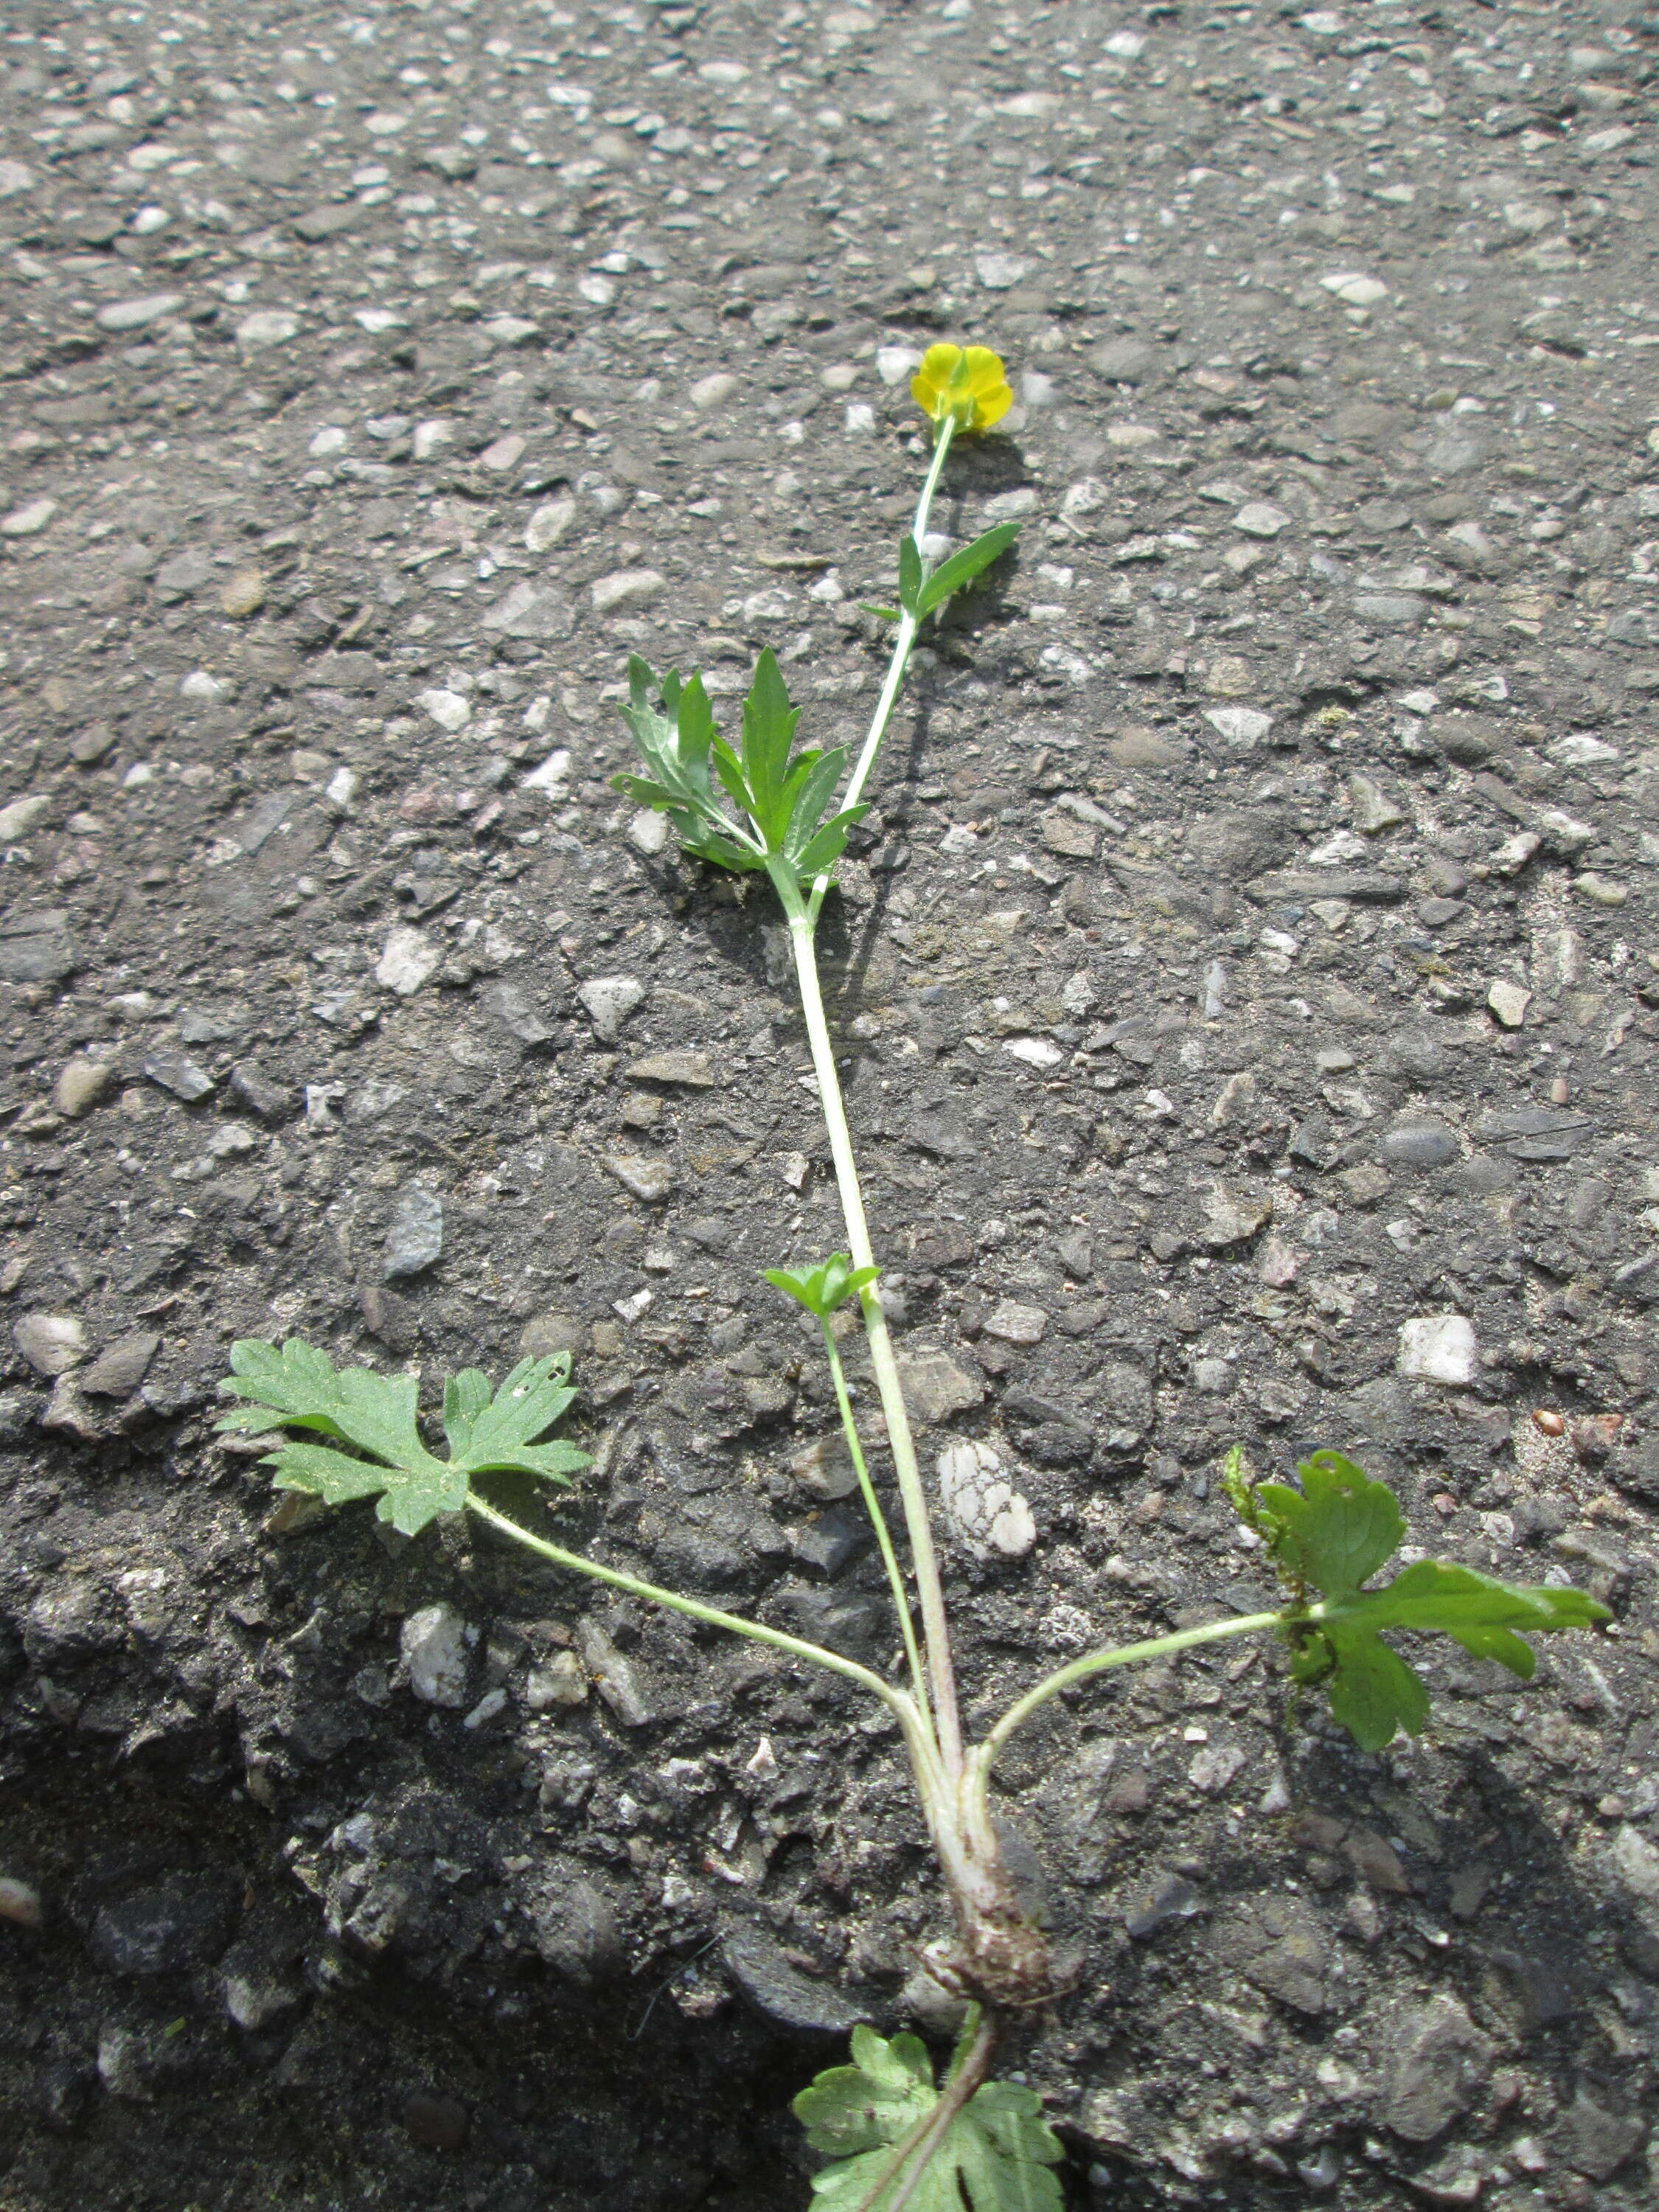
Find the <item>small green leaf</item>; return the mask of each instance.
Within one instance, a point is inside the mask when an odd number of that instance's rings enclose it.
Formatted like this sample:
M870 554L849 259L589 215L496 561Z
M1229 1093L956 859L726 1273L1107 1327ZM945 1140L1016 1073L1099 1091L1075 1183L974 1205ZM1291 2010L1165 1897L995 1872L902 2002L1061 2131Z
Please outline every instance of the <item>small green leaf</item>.
M923 590L923 571L920 550L913 536L908 533L900 540L898 556L899 599L902 609L914 617L919 617Z
M563 1484L569 1474L589 1463L586 1455L565 1443L532 1443L571 1403L568 1356L522 1362L492 1397L488 1378L477 1370L464 1370L446 1385L444 1413L452 1457L442 1461L424 1449L417 1428L415 1379L356 1367L337 1370L325 1354L296 1339L281 1346L246 1339L231 1348L232 1375L219 1385L221 1395L246 1401L219 1418L221 1431L254 1431L289 1426L320 1433L355 1447L359 1455L296 1439L287 1439L267 1459L277 1487L300 1491L336 1504L377 1496L377 1516L407 1534L416 1534L437 1515L463 1510L472 1474L515 1469Z
M808 2144L833 2160L812 2179L815 2212L882 2212L903 2176L901 2147L923 2128L939 2100L927 2051L918 2038L905 2033L889 2039L862 2025L852 2032L852 2064L827 2070L794 2100L793 2110L806 2129ZM985 2082L951 2120L908 2203L917 2212L1060 2212L1063 2194L1054 2168L1064 2156L1061 2145L1047 2123L1036 2093L1011 2082Z
M791 703L775 653L768 647L760 654L742 712L742 774L750 794L749 809L768 850L780 851L789 816L789 800L785 790L789 771L789 752L799 713Z
M836 748L817 756L799 755L799 761L805 765L803 774L799 768L792 773L793 799L784 839L785 849L796 855L817 832L824 812L834 796L846 766L846 750Z
M1392 1492L1340 1453L1322 1451L1300 1465L1301 1490L1274 1482L1252 1486L1236 1450L1223 1468L1226 1486L1241 1518L1261 1537L1293 1593L1295 1602L1282 1618L1296 1680L1326 1686L1334 1716L1365 1750L1381 1751L1400 1730L1419 1734L1429 1714L1429 1692L1412 1666L1382 1638L1388 1629L1448 1634L1474 1657L1495 1660L1523 1680L1533 1676L1536 1656L1522 1638L1609 1619L1607 1609L1573 1587L1513 1585L1461 1565L1425 1559L1413 1563L1380 1589L1362 1587L1396 1551L1407 1526Z
M578 1394L568 1385L570 1361L568 1353L522 1362L512 1370L492 1397L488 1378L478 1370L464 1370L446 1387L445 1425L453 1460L464 1462L471 1473L519 1469L556 1480L589 1463L586 1455L563 1442L536 1446L530 1440L544 1433L564 1413Z
M877 1278L880 1271L876 1266L854 1269L847 1255L836 1252L814 1267L763 1270L763 1279L801 1304L806 1310L823 1320Z
M1018 535L1018 524L1005 523L997 526L951 556L927 578L921 590L915 611L919 619L937 610L953 595L971 583L1009 547Z
M902 619L901 609L872 603L859 603L861 611L882 620L896 623Z

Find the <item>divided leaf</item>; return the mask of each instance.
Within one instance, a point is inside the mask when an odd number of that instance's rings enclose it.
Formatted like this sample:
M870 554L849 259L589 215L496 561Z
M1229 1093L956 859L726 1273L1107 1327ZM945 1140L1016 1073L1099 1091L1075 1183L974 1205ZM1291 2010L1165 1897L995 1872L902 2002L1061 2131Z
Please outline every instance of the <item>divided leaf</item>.
M653 671L635 654L629 661L629 700L621 711L650 774L647 778L623 772L611 779L612 787L641 805L666 813L686 848L706 860L736 869L754 869L763 865L760 854L746 847L741 830L726 816L714 787L710 758L720 741L700 674L682 685L678 671L668 670L660 684L661 708L652 705Z
M1302 1491L1273 1482L1259 1485L1257 1495L1280 1527L1274 1555L1293 1581L1333 1597L1354 1591L1390 1559L1406 1533L1406 1523L1392 1492L1382 1483L1371 1480L1352 1462L1333 1451L1320 1451L1298 1466Z
M562 1354L551 1358L526 1359L514 1369L492 1396L488 1377L477 1370L463 1370L445 1385L444 1424L453 1462L464 1462L471 1473L521 1471L557 1480L588 1464L587 1455L562 1441L537 1445L532 1442L560 1419L578 1394L568 1385L569 1355Z
M1284 1620L1297 1681L1326 1685L1334 1716L1365 1750L1382 1750L1401 1729L1419 1734L1429 1712L1429 1692L1419 1674L1382 1637L1386 1629L1448 1634L1474 1657L1494 1660L1523 1680L1534 1675L1536 1656L1522 1636L1594 1624L1611 1617L1607 1608L1573 1587L1514 1585L1460 1565L1425 1559L1414 1562L1378 1589L1363 1588L1397 1550L1407 1527L1392 1492L1340 1454L1324 1450L1298 1466L1302 1486L1247 1481L1239 1455L1230 1453L1224 1480L1241 1517L1268 1548L1297 1601Z
M573 1401L568 1355L520 1363L493 1396L487 1376L477 1370L464 1370L446 1385L444 1418L452 1457L444 1461L428 1451L418 1435L416 1380L362 1368L336 1370L325 1353L295 1339L282 1346L244 1339L231 1347L232 1375L219 1384L221 1395L246 1401L219 1417L219 1430L257 1433L280 1427L307 1429L356 1447L356 1454L297 1439L285 1439L266 1460L277 1487L313 1494L332 1504L376 1496L378 1516L412 1536L439 1514L462 1510L472 1475L514 1469L564 1484L568 1474L588 1464L587 1455L566 1443L534 1443Z
M809 2146L834 2160L812 2181L815 2212L883 2212L905 2173L901 2146L921 2131L939 2101L928 2052L918 2038L904 2033L889 2039L860 2025L852 2032L852 2064L827 2070L795 2099L793 2110L806 2129ZM1053 2169L1064 2155L1035 2092L1012 2083L984 2083L950 2123L908 2202L916 2212L1061 2212L1062 2191Z
M1382 1638L1379 1631L1392 1628L1447 1633L1474 1657L1495 1660L1522 1680L1532 1679L1536 1655L1518 1632L1535 1633L1593 1624L1611 1617L1608 1609L1573 1587L1513 1585L1454 1563L1424 1560L1413 1564L1382 1589L1328 1605L1319 1633L1331 1656L1331 1666L1310 1673L1303 1663L1297 1670L1305 1680L1328 1677L1332 1712L1365 1749L1381 1750L1401 1728L1419 1734L1428 1713L1428 1693L1420 1678Z
M622 711L651 775L617 775L611 785L637 802L667 813L687 849L708 861L738 870L756 870L782 864L799 879L825 872L839 857L849 830L868 809L862 805L823 818L847 768L844 750L791 751L799 711L792 705L775 655L763 651L743 708L740 743L736 750L719 734L699 677L681 688L677 672L670 671L661 684L665 713L650 705L651 671L636 657L629 662L630 701Z

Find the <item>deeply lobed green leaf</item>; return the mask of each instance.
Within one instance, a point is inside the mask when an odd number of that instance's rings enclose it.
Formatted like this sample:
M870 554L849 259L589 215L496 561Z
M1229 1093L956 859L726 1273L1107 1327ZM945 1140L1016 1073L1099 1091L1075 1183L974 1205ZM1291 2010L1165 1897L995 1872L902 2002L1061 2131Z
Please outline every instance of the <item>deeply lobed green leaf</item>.
M1592 1624L1610 1617L1607 1608L1575 1588L1513 1585L1464 1565L1425 1559L1414 1562L1378 1589L1362 1587L1394 1556L1407 1528L1394 1494L1340 1454L1322 1450L1298 1466L1301 1486L1247 1481L1239 1455L1229 1455L1224 1480L1241 1517L1263 1541L1293 1593L1295 1603L1284 1617L1297 1680L1326 1686L1334 1716L1366 1750L1382 1750L1401 1729L1420 1734L1430 1711L1427 1688L1413 1667L1382 1638L1388 1630L1448 1634L1474 1657L1493 1660L1522 1680L1531 1680L1537 1661L1524 1636Z
M880 2186L901 2145L924 2125L939 2100L927 2051L918 2038L906 2033L887 2039L864 2025L852 2032L852 2064L826 2070L794 2100L793 2111L805 2127L809 2145L833 2160L813 2179L815 2212L882 2212L902 2178L902 2171ZM1062 2193L1054 2169L1064 2154L1034 2092L1011 2082L984 2083L951 2120L909 2202L914 2212L1061 2212Z
M1391 1492L1382 1483L1370 1480L1350 1459L1329 1450L1317 1453L1297 1467L1304 1487L1299 1491L1278 1482L1260 1484L1256 1494L1281 1528L1276 1557L1293 1578L1330 1596L1356 1589L1391 1557L1405 1534L1406 1523Z
M662 680L663 712L650 704L651 672L636 656L629 663L630 698L623 713L650 775L613 776L612 786L639 803L666 813L687 849L708 862L738 870L782 867L799 882L830 871L844 848L848 832L868 809L861 805L823 818L847 769L845 750L791 750L799 712L791 702L775 657L769 649L761 653L742 712L740 745L735 750L718 732L699 677L682 686L673 670Z
M572 1402L568 1355L520 1363L493 1395L487 1376L477 1370L463 1370L445 1386L444 1423L452 1456L443 1461L427 1450L418 1433L416 1380L362 1368L335 1369L326 1354L297 1339L276 1346L259 1340L242 1340L232 1346L231 1375L219 1384L221 1395L244 1401L220 1417L219 1430L257 1432L283 1427L310 1430L356 1448L354 1453L289 1437L266 1458L277 1487L300 1491L335 1504L376 1496L378 1516L412 1536L438 1515L463 1510L473 1475L498 1471L524 1472L562 1484L588 1462L586 1455L566 1443L534 1443Z

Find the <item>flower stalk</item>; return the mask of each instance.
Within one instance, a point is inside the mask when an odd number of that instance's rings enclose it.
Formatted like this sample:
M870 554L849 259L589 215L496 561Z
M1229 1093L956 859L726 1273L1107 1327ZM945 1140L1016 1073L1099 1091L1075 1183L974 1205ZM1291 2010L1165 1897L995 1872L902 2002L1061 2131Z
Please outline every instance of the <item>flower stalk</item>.
M901 694L921 623L911 608L901 606L896 635L872 721L842 802L845 808L860 805ZM928 533L933 501L957 425L955 416L947 416L938 426L930 466L917 500L910 536L919 552ZM815 926L834 878L827 869L816 877L806 904L809 921ZM923 576L929 572L924 556Z

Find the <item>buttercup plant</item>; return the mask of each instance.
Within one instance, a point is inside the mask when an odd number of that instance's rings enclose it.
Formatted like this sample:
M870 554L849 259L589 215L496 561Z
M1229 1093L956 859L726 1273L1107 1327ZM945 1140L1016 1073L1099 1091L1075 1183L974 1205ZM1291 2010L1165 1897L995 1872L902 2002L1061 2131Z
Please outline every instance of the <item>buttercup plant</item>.
M782 910L836 1182L848 1249L765 1276L818 1322L845 1440L883 1560L903 1646L902 1681L811 1641L659 1586L550 1542L493 1504L473 1479L507 1471L565 1486L588 1462L568 1443L540 1442L572 1401L568 1357L521 1362L494 1393L483 1374L468 1370L446 1384L442 1417L450 1456L440 1460L421 1441L413 1379L343 1369L304 1343L238 1342L222 1393L239 1401L219 1425L247 1432L297 1430L268 1455L276 1485L337 1504L374 1496L379 1516L412 1536L439 1515L465 1512L548 1563L837 1674L883 1704L901 1730L955 1923L922 1957L942 1987L966 2002L964 2025L941 2085L919 2039L855 2030L850 2064L825 2072L795 2102L811 2145L829 2160L812 2185L821 2212L1060 2212L1059 2145L1031 2089L988 2078L997 2042L1024 2014L1057 1997L1048 1948L1011 1880L990 1804L993 1764L1012 1735L1040 1708L1103 1674L1245 1635L1270 1634L1285 1645L1294 1682L1325 1691L1333 1717L1369 1752L1425 1725L1427 1687L1384 1632L1440 1633L1527 1680L1536 1663L1527 1636L1604 1620L1607 1610L1574 1588L1512 1586L1462 1565L1422 1559L1377 1585L1407 1528L1393 1493L1336 1451L1318 1451L1299 1466L1300 1486L1251 1480L1236 1449L1224 1468L1231 1501L1285 1584L1279 1607L1088 1654L1036 1682L973 1745L963 1735L947 1612L927 1495L892 1345L817 967L816 929L849 831L867 811L866 794L921 628L1008 550L1018 526L1000 525L936 564L926 554L932 505L953 440L991 428L1012 404L1000 360L987 348L930 347L910 388L933 428L932 459L897 558L897 606L872 610L896 625L885 679L858 759L794 744L798 716L772 653L760 655L734 745L718 729L702 681L630 660L625 717L647 772L616 777L618 790L669 817L687 853L710 866L765 875ZM836 1316L856 1304L874 1378L909 1563L908 1581L860 1437L837 1338Z

